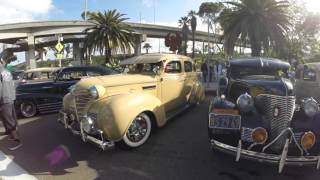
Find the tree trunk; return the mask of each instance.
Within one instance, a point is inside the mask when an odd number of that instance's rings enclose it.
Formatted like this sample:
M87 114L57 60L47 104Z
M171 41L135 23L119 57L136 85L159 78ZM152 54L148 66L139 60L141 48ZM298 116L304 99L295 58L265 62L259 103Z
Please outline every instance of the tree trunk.
M105 50L105 65L109 63L110 63L111 55L111 49L107 48Z
M184 55L187 56L187 40L185 40L184 49Z
M192 50L192 58L196 57L195 56L195 31L193 31L192 34L193 43Z
M146 52L148 55L148 50L150 49L146 48Z

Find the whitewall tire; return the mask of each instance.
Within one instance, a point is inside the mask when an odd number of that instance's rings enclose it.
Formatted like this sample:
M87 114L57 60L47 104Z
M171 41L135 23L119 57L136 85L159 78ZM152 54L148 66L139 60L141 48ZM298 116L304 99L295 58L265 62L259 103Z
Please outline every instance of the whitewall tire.
M121 142L122 147L126 149L129 149L136 148L142 145L147 141L150 136L152 127L152 123L150 117L145 113L141 113L134 119L128 129Z

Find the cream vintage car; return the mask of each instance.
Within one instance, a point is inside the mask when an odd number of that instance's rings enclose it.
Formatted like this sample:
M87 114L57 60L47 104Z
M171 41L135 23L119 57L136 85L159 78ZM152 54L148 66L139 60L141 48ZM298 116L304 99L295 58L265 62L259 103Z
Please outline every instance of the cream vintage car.
M123 61L124 73L117 75L102 76L83 79L72 88L69 94L64 97L63 104L63 110L61 111L59 120L64 124L65 128L69 129L75 134L81 136L83 141L87 141L92 142L104 150L113 147L115 143L121 147L126 148L135 148L144 144L148 139L153 128L161 127L165 125L167 121L175 115L191 105L200 102L204 97L204 90L201 83L201 73L196 72L193 62L190 58L183 56L172 54L152 54L139 56Z

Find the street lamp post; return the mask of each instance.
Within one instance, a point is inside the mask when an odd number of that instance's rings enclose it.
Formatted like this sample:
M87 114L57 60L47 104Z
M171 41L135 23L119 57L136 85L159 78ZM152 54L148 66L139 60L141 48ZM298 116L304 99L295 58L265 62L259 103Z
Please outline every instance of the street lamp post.
M85 22L87 19L87 0L85 0L85 4L84 17Z

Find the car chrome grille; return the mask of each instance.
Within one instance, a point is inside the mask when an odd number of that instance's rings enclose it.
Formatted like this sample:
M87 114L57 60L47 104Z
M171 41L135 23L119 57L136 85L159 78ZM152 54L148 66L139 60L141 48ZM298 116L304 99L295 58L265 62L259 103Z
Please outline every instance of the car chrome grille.
M75 90L75 92L73 94L75 98L75 108L77 116L77 119L80 120L84 117L85 117L88 110L89 106L93 100L89 92L89 90Z
M291 122L295 109L295 102L296 100L294 96L281 96L273 95L261 94L256 97L255 102L260 112L262 112L264 121L266 125L270 128L271 134L271 138L273 139L277 137L283 130L289 127L290 127ZM276 150L280 150L282 149L285 142L286 136L282 136L275 144L273 148Z

